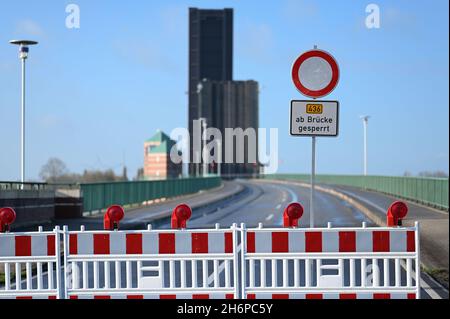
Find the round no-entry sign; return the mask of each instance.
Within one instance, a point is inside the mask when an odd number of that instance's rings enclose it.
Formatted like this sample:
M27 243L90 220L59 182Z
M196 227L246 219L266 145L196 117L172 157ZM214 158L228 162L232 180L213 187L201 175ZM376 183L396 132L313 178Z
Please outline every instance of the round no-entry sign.
M339 68L337 63L333 56L326 52L321 50L315 49L304 53L297 58L292 68L292 78L295 86L305 96L313 98L319 98L327 95L333 91L339 80Z

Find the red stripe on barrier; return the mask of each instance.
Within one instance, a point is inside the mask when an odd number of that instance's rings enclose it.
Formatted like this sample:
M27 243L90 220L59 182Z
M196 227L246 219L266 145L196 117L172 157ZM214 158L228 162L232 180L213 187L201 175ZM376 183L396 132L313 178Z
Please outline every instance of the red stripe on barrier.
M160 295L160 299L176 299L176 295Z
M247 294L247 299L256 299L256 295L254 294Z
M192 233L192 253L208 253L208 233Z
M16 236L15 239L15 256L31 256L31 236Z
M48 235L47 238L47 255L50 256L55 256L55 235Z
M142 295L127 295L127 299L144 299L144 296Z
M348 299L357 299L357 294L347 293L343 293L339 295L339 299L345 300Z
M209 295L207 294L193 294L192 299L209 299Z
M33 299L32 296L18 296L17 295L16 300L29 300Z
M111 299L111 296L105 295L98 295L93 297L95 298L93 299Z
M69 299L76 300L78 299L78 296L76 295L71 295L69 298Z
M407 231L407 252L415 252L416 249L415 244L415 232L413 231Z
M390 295L389 293L385 294L379 293L374 293L373 295L373 299L390 299Z
M272 299L289 299L289 294L272 294Z
M225 299L234 299L234 294L226 294L225 297Z
M389 252L390 250L390 235L389 231L373 231L373 252Z
M159 253L162 254L174 254L175 252L175 234L173 233L163 233L159 234Z
M306 299L323 299L323 295L321 294L306 294Z
M339 252L356 252L356 232L352 231L343 231L339 232Z
M233 240L232 233L224 233L225 239L225 253L233 253Z
M95 234L93 235L94 249L94 254L106 254L106 255L110 254L110 238L109 234Z
M407 299L416 299L416 294L414 293L408 293L407 295Z
M142 248L142 234L127 234L126 237L126 253L129 254L142 254L143 249Z
M55 296L48 296L48 299L51 300L55 300L58 298Z
M322 233L320 232L306 232L305 235L305 251L308 252L322 252Z
M255 233L253 232L248 232L247 235L247 253L255 253Z
M275 253L285 253L289 252L289 236L288 232L272 232L272 252Z
M70 234L69 239L69 248L70 246L69 253L72 255L77 255L78 253L78 245L77 234Z

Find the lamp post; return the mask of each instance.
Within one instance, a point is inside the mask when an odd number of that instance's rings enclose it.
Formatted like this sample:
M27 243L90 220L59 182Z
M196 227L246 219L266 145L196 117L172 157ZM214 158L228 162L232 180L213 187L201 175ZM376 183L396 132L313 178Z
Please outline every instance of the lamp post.
M203 116L202 107L203 107L202 102L202 92L204 87L202 83L206 81L206 79L201 79L203 80L199 82L197 86L198 102L198 108L197 117L201 122L202 126L201 130L204 130L203 129L206 124L206 119L201 116ZM203 160L202 158L204 153L203 150L203 133L202 131L201 138L201 147L200 158L200 162L201 164ZM196 174L198 177L199 173L199 163L196 163L197 168L196 170L197 172ZM202 172L203 177L205 174L205 170L203 165Z
M206 147L206 138L207 122L206 118L200 118L200 119L202 126L202 132L201 137L202 135L202 141L201 145L202 149L202 156L201 160L203 164L202 167L202 176L204 177L207 175L208 171L208 165L206 161L206 158L208 153Z
M219 151L218 161L217 172L219 177L221 177L221 172L222 156L222 140L220 139L217 141L218 145L218 153Z
M12 40L8 43L19 46L19 57L22 63L22 79L21 102L21 184L22 182L21 188L23 189L24 184L25 180L25 66L25 62L28 57L29 46L38 44L38 42L29 40Z
M364 176L367 176L368 174L368 167L367 163L368 159L367 152L367 137L368 121L370 117L370 116L365 115L367 116L363 116L359 117L363 120L364 130Z

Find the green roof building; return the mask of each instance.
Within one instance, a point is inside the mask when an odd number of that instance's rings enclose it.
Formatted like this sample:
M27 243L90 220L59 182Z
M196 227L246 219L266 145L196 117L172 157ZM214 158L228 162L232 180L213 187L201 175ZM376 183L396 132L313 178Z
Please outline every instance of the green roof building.
M176 164L171 161L170 154L173 147L176 147L176 141L171 140L169 136L160 130L159 129L154 136L144 142L144 179L155 179L178 178L182 173L182 164Z

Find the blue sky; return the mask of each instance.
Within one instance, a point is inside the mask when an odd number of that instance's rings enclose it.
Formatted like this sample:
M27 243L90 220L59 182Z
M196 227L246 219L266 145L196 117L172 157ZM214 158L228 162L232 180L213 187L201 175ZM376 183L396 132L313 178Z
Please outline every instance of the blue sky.
M49 157L60 157L72 172L80 172L84 169L113 169L119 173L124 160L132 177L143 164L143 141L154 134L158 128L167 132L187 125L188 31L188 8L234 8L234 79L255 79L261 84L260 127L279 129L279 172L310 172L310 138L289 137L289 100L302 98L291 82L290 71L294 59L302 52L312 48L314 44L332 53L339 62L341 73L340 86L326 99L337 99L341 102L340 137L318 139L317 173L361 174L363 169L363 127L359 115L372 115L369 125L369 174L400 175L407 170L414 174L426 170L449 170L449 129L448 0L420 1L311 1L304 0L268 1L122 1L88 0L58 1L4 0L0 13L0 180L18 180L20 172L20 66L16 48L8 44L9 39L26 37L40 41L39 46L32 48L28 65L27 134L27 177L38 181L39 170ZM66 6L69 2L78 4L81 10L81 29L66 29ZM366 6L374 2L381 8L381 29L366 29Z

